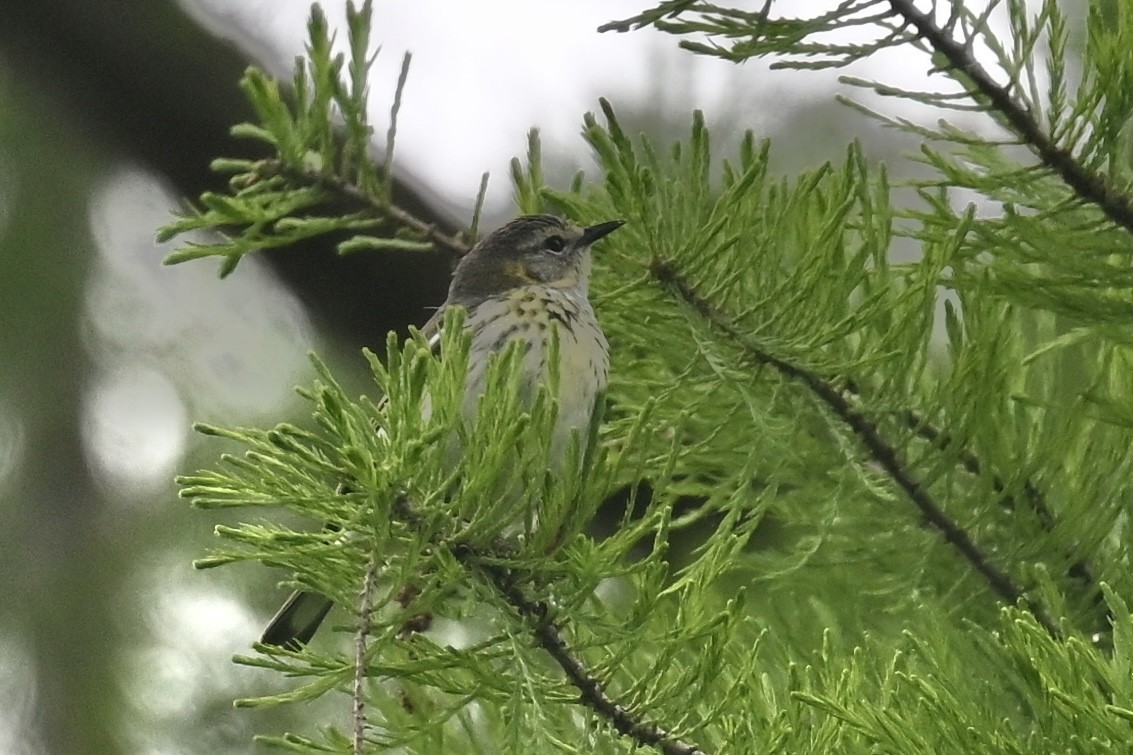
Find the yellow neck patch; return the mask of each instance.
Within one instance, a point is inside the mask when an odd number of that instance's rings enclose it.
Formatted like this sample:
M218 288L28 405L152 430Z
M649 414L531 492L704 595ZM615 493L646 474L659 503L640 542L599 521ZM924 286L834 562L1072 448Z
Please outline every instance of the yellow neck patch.
M504 269L504 273L509 277L527 284L537 284L541 282L531 276L526 267L521 261L517 260L505 262Z
M533 276L525 264L519 260L512 260L504 263L502 269L503 274L517 285L538 285L559 288L569 288L577 285L579 280L578 271L574 269L568 270L562 279L550 281L542 280Z

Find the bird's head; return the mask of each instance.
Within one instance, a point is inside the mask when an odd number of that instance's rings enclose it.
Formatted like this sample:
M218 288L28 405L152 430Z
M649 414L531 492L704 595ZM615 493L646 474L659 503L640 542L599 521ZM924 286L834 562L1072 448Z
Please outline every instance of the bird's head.
M569 288L578 287L586 294L590 265L589 245L623 225L623 221L617 220L583 228L565 219L549 215L521 216L486 236L462 259L455 271L449 294L449 302L470 306L519 287L535 285Z

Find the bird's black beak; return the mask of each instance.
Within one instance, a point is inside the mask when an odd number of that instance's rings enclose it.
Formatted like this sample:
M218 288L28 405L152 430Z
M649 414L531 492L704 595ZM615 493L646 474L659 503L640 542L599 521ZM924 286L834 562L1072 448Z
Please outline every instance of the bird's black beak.
M584 228L581 238L578 240L578 247L586 247L624 225L625 220L614 220Z

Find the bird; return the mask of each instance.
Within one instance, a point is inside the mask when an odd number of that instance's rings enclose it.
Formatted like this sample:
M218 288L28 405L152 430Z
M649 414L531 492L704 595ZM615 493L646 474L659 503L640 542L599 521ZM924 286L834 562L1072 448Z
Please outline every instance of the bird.
M456 266L445 301L420 330L434 350L439 346L441 327L448 309L461 306L466 312L463 326L471 335L462 406L464 417L474 417L477 403L484 392L491 355L503 352L514 340L522 343L520 392L532 398L550 374L552 332L558 335L559 379L558 412L550 446L549 469L561 463L573 433L584 439L598 398L605 390L609 365L609 347L589 299L589 280L592 266L591 245L624 225L624 220L613 220L584 227L556 215L540 214L517 217L478 241ZM301 590L292 594L270 621L259 642L296 651L308 644L333 605L331 600L317 592Z

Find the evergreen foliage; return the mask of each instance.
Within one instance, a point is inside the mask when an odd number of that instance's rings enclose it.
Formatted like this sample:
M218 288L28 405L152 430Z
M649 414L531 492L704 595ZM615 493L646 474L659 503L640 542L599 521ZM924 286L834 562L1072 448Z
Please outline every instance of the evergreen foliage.
M276 743L297 750L334 751L396 745L408 752L631 752L647 744L668 753L717 752L1126 752L1133 737L1133 628L1128 527L1133 438L1130 143L1133 12L1118 2L1091 3L1081 67L1068 57L1071 22L1056 3L993 2L978 14L958 0L923 10L904 0L852 0L816 17L785 17L773 1L757 13L687 1L670 2L608 28L653 27L678 36L689 51L737 60L773 55L782 67L843 66L890 45L918 46L950 90L906 93L878 83L850 80L886 95L985 114L992 135L940 121L934 128L874 113L888 125L920 134L932 178L917 183L919 205L894 207L886 173L850 144L841 162L788 178L769 174L770 145L747 134L729 162L714 158L703 119L696 113L688 140L667 150L624 133L608 102L583 127L604 174L563 191L542 185L537 137L514 173L521 212L556 211L585 220L627 219L597 261L591 291L614 356L606 410L579 477L549 477L540 466L554 412L554 385L528 414L514 406L514 353L499 360L476 429L461 427L458 402L468 345L456 326L446 330L443 361L416 335L369 358L383 406L346 396L326 367L308 391L317 431L201 428L243 444L247 452L180 481L197 506L243 506L260 521L218 531L228 543L201 566L248 560L285 568L350 611L351 648L321 641L299 654L267 647L238 660L302 679L292 693L242 704L300 702L338 689L355 700L355 730L288 735ZM289 96L254 70L244 81L263 122L238 129L278 150L268 161L218 161L235 176L231 195L202 197L203 211L166 229L227 228L225 241L178 251L171 262L218 255L225 273L245 254L315 234L396 224L404 234L391 242L360 235L347 248L413 244L458 253L464 244L404 218L388 199L388 161L371 163L364 102L370 4L350 16L351 58L345 83L319 9L312 11L312 43ZM626 490L625 515L604 538L587 528L603 499ZM268 507L287 507L334 529L297 532L270 521ZM878 31L870 44L826 43L824 35L853 24ZM447 470L448 438L468 432L461 467ZM918 243L918 259L897 263L890 252L902 236ZM343 217L314 211L343 198L359 208ZM982 206L957 206L956 189L974 192ZM997 38L989 20L1006 17L1010 35Z

